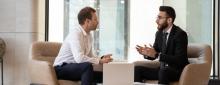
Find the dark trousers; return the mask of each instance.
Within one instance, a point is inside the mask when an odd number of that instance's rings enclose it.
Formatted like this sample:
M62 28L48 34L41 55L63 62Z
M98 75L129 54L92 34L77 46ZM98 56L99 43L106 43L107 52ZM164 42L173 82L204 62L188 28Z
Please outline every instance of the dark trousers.
M74 63L68 64L64 63L64 64L60 66L56 66L54 67L56 72L57 78L59 79L68 80L77 81L81 80L81 85L92 85L96 83L102 83L102 72L97 72L93 71L93 68L92 63L86 62L82 63Z
M168 85L170 83L168 82L175 81L179 80L179 78L181 74L181 70L174 69L169 67L163 68L159 69L161 68L149 68L141 66L136 66L135 69L135 80L133 81L138 82L143 82L143 80L156 80L160 81L157 83L162 84L164 84Z

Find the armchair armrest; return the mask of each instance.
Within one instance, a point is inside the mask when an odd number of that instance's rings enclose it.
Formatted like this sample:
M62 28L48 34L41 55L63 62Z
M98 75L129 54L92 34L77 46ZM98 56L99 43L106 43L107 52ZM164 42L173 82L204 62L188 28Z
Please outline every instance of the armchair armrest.
M94 71L98 71L102 72L103 70L103 64L93 64L93 69Z
M179 81L179 85L208 85L209 76L210 72L210 68L211 66L207 63L202 63L200 64L189 64L184 68Z
M133 62L135 66L140 66L152 68L158 68L160 66L160 62L157 60L153 60L155 61L137 61Z
M32 60L30 60L29 63L29 73L31 76L30 75L31 79L31 83L36 83L50 85L58 85L58 84L55 73L53 66L46 61Z

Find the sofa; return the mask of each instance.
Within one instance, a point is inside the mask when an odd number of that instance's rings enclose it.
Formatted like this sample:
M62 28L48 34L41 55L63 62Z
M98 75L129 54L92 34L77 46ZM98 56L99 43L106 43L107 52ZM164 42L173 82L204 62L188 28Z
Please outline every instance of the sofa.
M187 54L190 64L186 65L180 77L179 81L171 82L170 85L208 85L209 78L210 76L212 61L212 54L211 47L209 45L205 44L200 44L196 43L192 44L192 43L188 45L188 49L187 50L188 54ZM156 61L138 61L134 62L135 64L135 66L144 66L152 68L156 68L160 66L160 64L158 60L154 60ZM153 83L158 83L158 80L147 80L144 82L155 84Z
M32 45L30 50L29 65L28 70L29 68L30 81L30 85L80 85L80 81L76 81L60 80L57 79L54 68L53 67L53 63L58 53L61 46L61 43L55 42L34 42ZM94 64L93 67L95 71L102 71L102 65L100 65Z

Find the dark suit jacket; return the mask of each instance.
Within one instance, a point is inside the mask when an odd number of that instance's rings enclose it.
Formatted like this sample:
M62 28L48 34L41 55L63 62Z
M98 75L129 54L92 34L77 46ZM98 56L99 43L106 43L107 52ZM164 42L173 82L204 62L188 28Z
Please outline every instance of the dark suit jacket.
M188 40L186 32L182 30L182 29L177 26L173 25L173 26L170 33L167 43L167 46L166 51L167 52L163 53L160 52L162 51L163 35L163 31L158 30L156 33L156 36L155 41L153 46L155 50L159 53L160 53L162 54L158 55L160 56L159 61L168 64L168 66L173 67L171 68L181 69L181 70L189 63L188 61L187 52ZM153 60L157 58L145 57L146 58L150 60Z

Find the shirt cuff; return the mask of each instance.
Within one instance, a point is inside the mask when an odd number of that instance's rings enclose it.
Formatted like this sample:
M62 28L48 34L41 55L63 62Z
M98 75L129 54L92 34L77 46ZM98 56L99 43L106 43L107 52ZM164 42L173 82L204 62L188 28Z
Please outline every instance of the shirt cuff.
M148 59L148 56L144 55L144 58L147 59Z
M161 52L157 53L157 54L156 58L160 59L161 55Z

